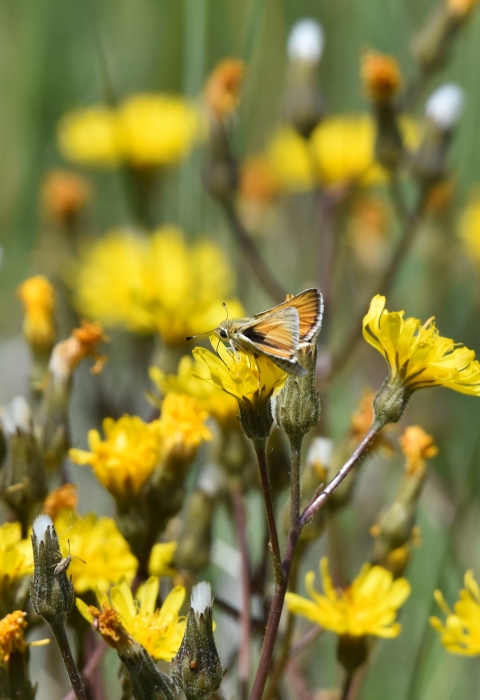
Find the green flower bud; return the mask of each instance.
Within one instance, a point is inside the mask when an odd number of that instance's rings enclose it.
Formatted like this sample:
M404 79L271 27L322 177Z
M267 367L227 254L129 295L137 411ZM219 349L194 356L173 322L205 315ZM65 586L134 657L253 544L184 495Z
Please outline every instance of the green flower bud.
M210 583L202 582L193 587L184 637L180 648L170 667L170 674L177 686L181 688L188 700L202 700L208 697L218 690L224 675L213 637L212 606L212 595Z
M299 347L297 360L307 371L306 376L302 378L297 376L289 376L277 401L276 414L278 423L284 430L292 442L299 443L307 432L317 424L320 416L320 397L315 385L315 377L317 353L317 346L311 343L305 343Z
M74 606L75 600L72 579L67 577L66 568L57 568L62 558L56 531L50 516L43 514L36 518L33 524L32 541L34 560L34 574L31 582L30 591L31 600L35 612L46 620L52 628L63 627L69 614Z
M133 697L137 700L176 700L178 694L174 684L168 676L157 668L153 659L143 647L130 638L131 643L126 650L118 650L119 656L127 672Z
M375 422L379 427L383 427L389 423L394 423L399 421L405 410L412 392L410 392L404 382L404 378L401 372L392 380L388 377L380 388L375 398L373 403Z

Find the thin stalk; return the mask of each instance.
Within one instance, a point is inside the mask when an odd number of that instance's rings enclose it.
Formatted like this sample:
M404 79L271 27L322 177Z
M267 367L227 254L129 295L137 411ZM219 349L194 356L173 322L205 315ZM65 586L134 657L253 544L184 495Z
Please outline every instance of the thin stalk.
M72 654L64 625L55 625L51 627L62 655L67 672L68 673L75 697L78 700L86 700L86 696L83 685Z
M102 640L97 646L82 671L82 677L86 680L90 679L96 671L100 662L104 655L107 649L107 646ZM70 690L63 698L63 700L75 700L76 696L74 690Z
M238 662L238 671L240 687L240 696L241 700L246 700L248 697L248 687L250 672L250 646L251 632L250 609L250 581L251 575L249 561L248 545L246 535L246 515L244 498L240 487L233 488L232 498L235 524L241 556L241 580L242 606L240 614L241 640Z
M353 683L355 676L355 672L349 672L346 676L344 682L341 695L340 700L351 700L350 696L350 692L353 687Z
M416 205L405 221L402 236L388 266L361 308L361 313L353 323L350 333L341 343L341 348L332 361L332 368L329 379L341 372L348 361L353 355L362 335L362 319L365 314L370 300L374 294L380 294L386 296L392 287L398 271L402 265L416 237L424 212L428 189L423 188ZM395 197L399 194L397 189Z
M274 569L275 579L282 578L281 567L281 557L273 503L268 473L266 458L266 438L260 438L253 441L258 463L262 488L266 510L267 520L270 538L270 543Z
M280 303L285 300L287 291L272 271L262 255L257 245L238 217L233 204L229 203L223 203L225 213L232 232L236 241L243 252L253 272L264 289L276 303Z
M319 495L315 497L305 509L300 519L300 526L303 527L325 503L354 467L364 456L376 436L382 427L374 422L366 434L353 453L334 478L323 490Z

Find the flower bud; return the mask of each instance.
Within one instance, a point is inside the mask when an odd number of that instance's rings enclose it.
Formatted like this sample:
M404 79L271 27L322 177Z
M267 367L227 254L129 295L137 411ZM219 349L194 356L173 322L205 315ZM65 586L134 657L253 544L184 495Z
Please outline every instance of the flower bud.
M52 628L64 627L67 618L74 605L75 601L72 579L67 577L66 569L60 570L57 567L62 558L56 531L52 521L48 515L42 514L35 519L31 535L34 559L34 574L31 582L30 591L31 600L35 612L46 620Z
M395 423L399 421L405 410L411 395L405 384L400 372L394 379L388 378L383 383L375 397L373 405L374 411L374 421L378 426L383 427L389 423Z
M368 660L368 641L366 636L354 636L346 634L339 636L337 649L337 658L349 675L353 673Z
M317 346L311 343L305 343L299 347L297 360L307 371L306 377L301 377L289 375L277 401L276 411L277 421L286 433L291 441L297 443L301 441L306 433L318 423L320 412L320 397L315 385L316 362L317 356Z
M219 689L224 674L216 648L213 636L212 609L212 595L210 583L202 582L193 587L184 637L178 653L171 663L170 674L177 686L181 688L185 694L187 700L203 700Z

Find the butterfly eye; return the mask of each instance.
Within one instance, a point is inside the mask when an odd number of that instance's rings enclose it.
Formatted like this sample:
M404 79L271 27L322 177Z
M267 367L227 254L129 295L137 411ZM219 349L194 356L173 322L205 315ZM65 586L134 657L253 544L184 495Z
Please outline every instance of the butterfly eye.
M228 335L226 330L222 328L219 332L220 337L226 339L228 338Z

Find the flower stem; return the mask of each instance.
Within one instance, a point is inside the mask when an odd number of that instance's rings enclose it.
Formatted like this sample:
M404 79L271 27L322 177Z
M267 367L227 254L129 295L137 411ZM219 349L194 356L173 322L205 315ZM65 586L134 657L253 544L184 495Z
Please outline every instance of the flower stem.
M323 490L319 495L315 497L305 509L300 518L300 525L303 527L315 514L324 504L346 477L357 463L363 458L382 426L375 423L374 422L366 434L353 453L334 478Z
M248 698L248 686L250 671L250 642L251 632L250 609L250 571L248 549L248 545L246 535L246 519L245 504L242 492L240 486L233 489L232 497L235 523L241 556L242 607L240 612L241 642L239 653L238 668L240 687L240 696L241 700Z
M278 584L278 580L283 578L281 562L281 557L273 503L268 473L266 458L266 438L257 438L252 441L257 457L263 494L265 503L271 550L275 579Z
M102 641L96 647L82 671L82 677L85 679L90 679L97 670L100 663L107 649L107 645ZM63 700L75 700L76 696L74 690L71 690L64 696Z
M86 696L82 682L74 661L65 629L64 624L52 625L50 626L55 637L63 658L75 696L76 700L86 700Z

